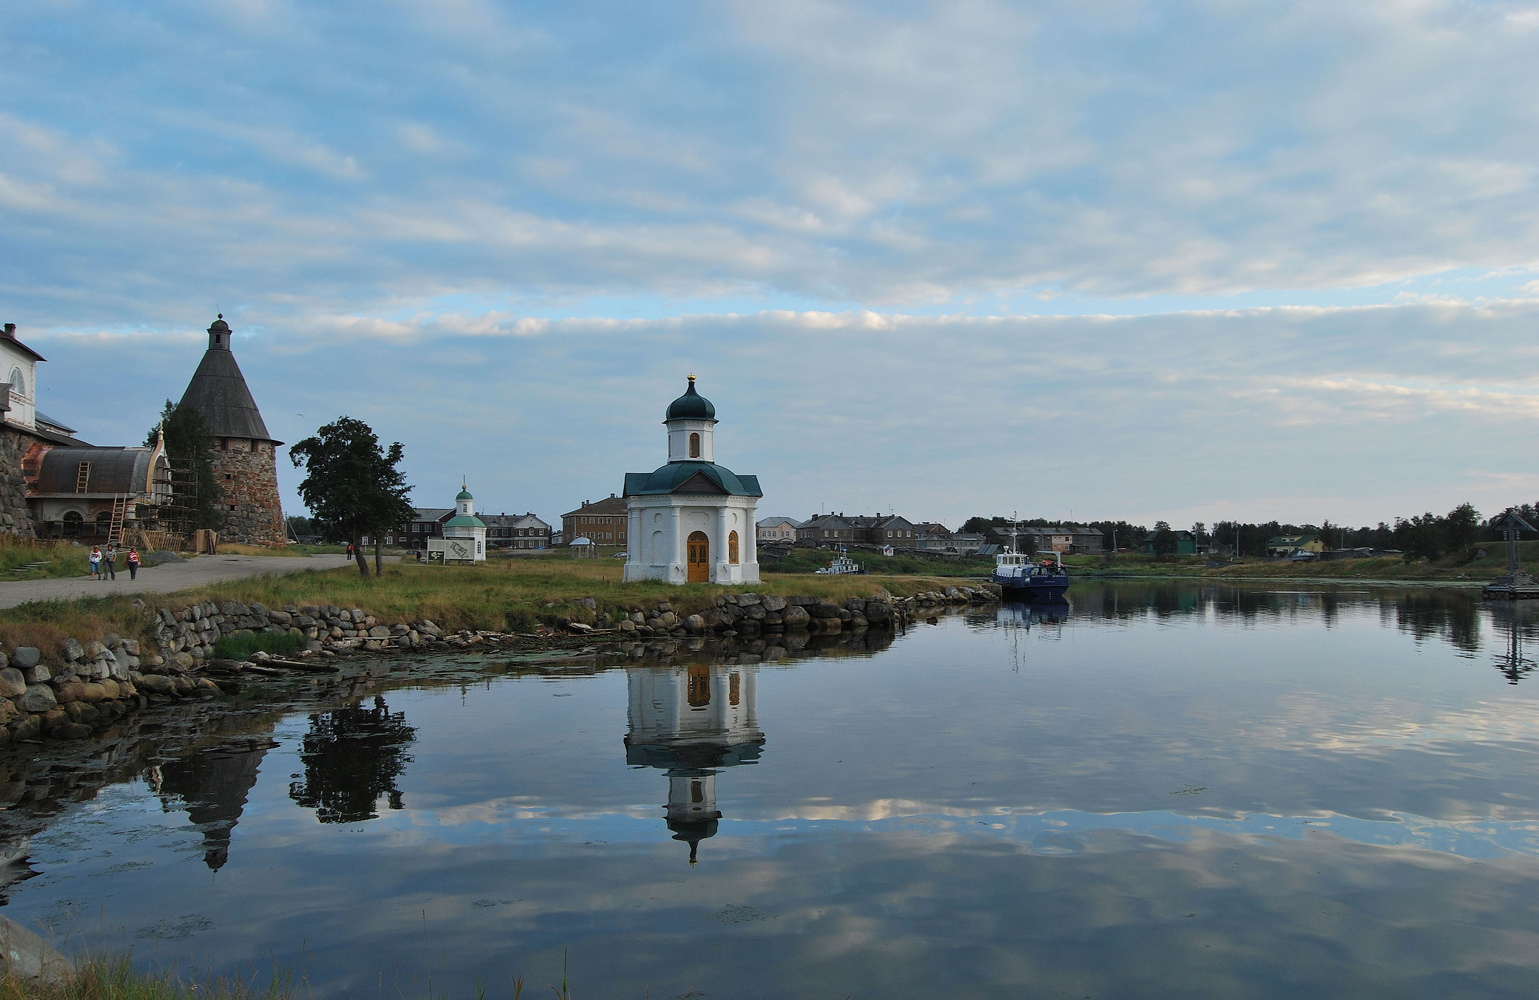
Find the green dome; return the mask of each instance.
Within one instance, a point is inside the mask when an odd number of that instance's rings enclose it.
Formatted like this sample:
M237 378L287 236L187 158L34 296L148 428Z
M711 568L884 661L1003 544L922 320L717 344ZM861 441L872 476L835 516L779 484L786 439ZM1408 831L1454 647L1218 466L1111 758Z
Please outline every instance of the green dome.
M462 490L455 499L457 501L473 500L473 496L468 490L462 488Z
M459 515L445 522L445 528L461 527L486 527L483 521L476 516Z
M668 408L665 420L684 419L714 419L714 405L707 399L697 393L695 386L695 377L691 374L685 394L673 401Z

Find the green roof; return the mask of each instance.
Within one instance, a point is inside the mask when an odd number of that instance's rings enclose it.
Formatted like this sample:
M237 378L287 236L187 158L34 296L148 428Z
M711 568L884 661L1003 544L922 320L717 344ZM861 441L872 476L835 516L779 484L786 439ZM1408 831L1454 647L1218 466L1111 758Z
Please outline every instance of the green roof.
M696 392L694 376L690 376L686 393L670 404L666 413L665 420L684 419L714 419L714 404Z
M462 488L462 491L455 497L456 501L473 500L473 497L467 489Z
M717 464L695 461L672 462L650 473L628 473L625 477L624 496L665 495L681 492L679 488L701 476L705 484L697 482L695 486L682 492L724 493L728 495L759 497L763 495L756 476L740 476Z
M458 515L445 522L444 527L477 527L486 528L485 523L477 517L468 515Z

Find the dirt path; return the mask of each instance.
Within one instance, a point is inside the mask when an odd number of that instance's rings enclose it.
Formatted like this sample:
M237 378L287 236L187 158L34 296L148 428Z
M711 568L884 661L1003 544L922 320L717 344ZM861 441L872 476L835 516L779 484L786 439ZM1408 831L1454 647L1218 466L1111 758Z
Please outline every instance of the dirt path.
M32 601L66 599L120 593L168 593L210 583L268 574L281 575L308 570L334 569L349 564L344 555L289 556L266 556L214 555L194 557L182 562L140 569L137 580L130 580L126 569L119 566L116 580L94 581L87 575L82 577L28 581L0 582L0 608L8 608Z

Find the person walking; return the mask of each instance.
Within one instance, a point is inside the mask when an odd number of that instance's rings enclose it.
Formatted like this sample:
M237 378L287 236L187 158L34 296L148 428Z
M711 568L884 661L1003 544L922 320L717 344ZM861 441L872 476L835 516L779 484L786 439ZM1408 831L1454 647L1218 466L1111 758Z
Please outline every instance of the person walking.
M92 579L100 579L100 568L102 556L101 550L94 545L88 557Z
M126 564L130 573L131 580L136 579L136 573L141 561L136 547L131 547L126 559Z
M109 578L115 581L115 563L118 555L118 551L115 544L110 542L104 556L102 563L104 578Z

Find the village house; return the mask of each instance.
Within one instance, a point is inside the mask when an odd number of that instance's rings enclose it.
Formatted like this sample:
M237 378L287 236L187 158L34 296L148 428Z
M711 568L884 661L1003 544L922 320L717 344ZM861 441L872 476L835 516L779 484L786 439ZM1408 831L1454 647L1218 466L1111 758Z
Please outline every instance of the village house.
M591 503L585 500L579 508L562 515L562 536L568 544L580 537L586 537L594 544L604 546L626 546L628 542L628 509L626 501L612 493L607 499Z
M759 519L756 525L756 536L761 543L777 543L794 544L796 537L796 533L799 522L791 518L779 517Z
M854 524L841 515L827 514L816 516L802 523L796 530L796 544L808 546L852 545L856 540L856 530Z
M1305 552L1317 555L1324 551L1325 546L1318 534L1314 533L1270 537L1266 543L1267 556L1281 558L1292 557L1301 552Z
M495 515L482 514L481 519L487 524L487 543L490 548L517 550L539 550L548 548L550 544L551 526L532 513L510 515L504 514Z
M1176 537L1176 544L1173 554L1178 555L1193 555L1197 554L1198 549L1196 536L1189 530L1173 530L1171 533ZM1144 541L1140 547L1140 551L1144 554L1155 554L1155 543L1156 533L1151 533Z
M879 515L872 517L862 517L854 519L858 542L879 547L890 546L896 549L912 549L917 538L916 526L903 517L894 515Z

